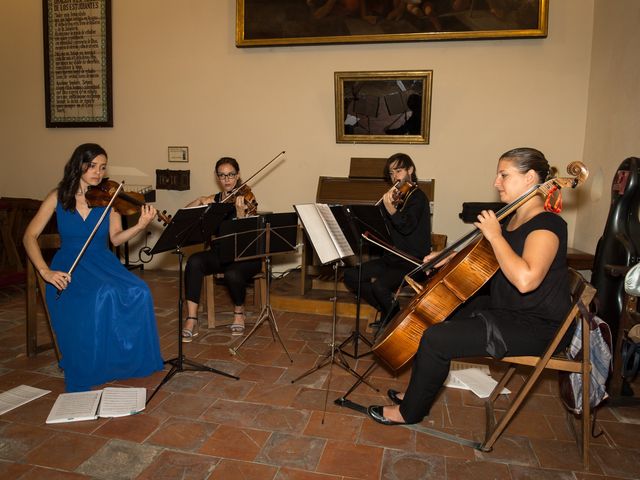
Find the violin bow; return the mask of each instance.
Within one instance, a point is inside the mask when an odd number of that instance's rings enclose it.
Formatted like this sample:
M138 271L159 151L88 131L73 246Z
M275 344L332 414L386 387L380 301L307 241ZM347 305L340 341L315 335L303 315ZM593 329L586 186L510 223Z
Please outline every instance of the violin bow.
M70 276L75 269L79 261L85 252L89 244L92 240L110 208L117 197L119 193L122 189L124 185L124 181L119 185L95 226L75 259L68 272L67 272ZM58 299L61 295L64 290L57 290L57 294L56 299Z

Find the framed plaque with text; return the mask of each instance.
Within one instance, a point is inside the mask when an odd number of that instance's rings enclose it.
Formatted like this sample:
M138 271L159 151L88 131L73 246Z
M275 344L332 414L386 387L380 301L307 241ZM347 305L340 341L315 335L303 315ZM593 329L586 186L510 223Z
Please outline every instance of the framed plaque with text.
M113 127L111 43L111 0L43 0L43 19L46 128L70 127Z

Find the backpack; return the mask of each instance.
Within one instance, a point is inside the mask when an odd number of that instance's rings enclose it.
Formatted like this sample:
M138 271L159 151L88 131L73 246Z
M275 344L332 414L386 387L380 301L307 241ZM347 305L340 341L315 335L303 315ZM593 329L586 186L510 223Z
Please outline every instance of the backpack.
M589 396L590 406L592 410L608 397L606 390L606 382L612 371L612 336L608 324L587 309L581 301L577 303L582 317L588 319L590 330L589 338L590 344L590 359L591 367ZM563 403L568 410L577 415L582 414L582 391L583 381L581 373L559 372L560 392ZM582 359L582 320L577 325L570 344L566 351L568 359L577 360Z

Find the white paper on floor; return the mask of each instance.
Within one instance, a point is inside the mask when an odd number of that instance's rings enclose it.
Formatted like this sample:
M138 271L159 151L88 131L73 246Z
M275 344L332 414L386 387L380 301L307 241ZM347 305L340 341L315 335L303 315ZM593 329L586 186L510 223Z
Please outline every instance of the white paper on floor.
M444 384L447 387L470 390L480 398L487 398L498 383L490 376L490 371L487 365L476 364L460 362L452 362L450 372ZM500 394L507 394L512 393L505 387Z

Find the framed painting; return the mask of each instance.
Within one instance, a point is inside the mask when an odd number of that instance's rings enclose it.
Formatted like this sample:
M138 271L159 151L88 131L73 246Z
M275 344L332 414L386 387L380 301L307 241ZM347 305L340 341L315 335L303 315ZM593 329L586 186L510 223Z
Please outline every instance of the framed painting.
M81 2L65 0L43 0L43 22L46 128L65 127L113 127L111 24L111 0L96 0L88 2Z
M386 42L546 37L548 25L548 0L236 0L236 43L237 47Z
M336 112L336 143L378 143L401 144L429 144L429 136L432 83L432 70L413 71L343 72L334 73Z

